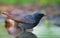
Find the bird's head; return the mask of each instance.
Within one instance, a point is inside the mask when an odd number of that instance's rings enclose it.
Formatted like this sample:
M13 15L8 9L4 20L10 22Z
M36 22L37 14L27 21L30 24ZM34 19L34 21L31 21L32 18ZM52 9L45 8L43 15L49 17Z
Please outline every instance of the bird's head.
M42 17L46 15L43 14L38 12L39 13L35 13L34 15L34 19L35 21L34 25L37 25L42 18Z
M43 17L43 16L47 16L45 14L41 13L35 13L34 16L38 19L39 17L39 19Z

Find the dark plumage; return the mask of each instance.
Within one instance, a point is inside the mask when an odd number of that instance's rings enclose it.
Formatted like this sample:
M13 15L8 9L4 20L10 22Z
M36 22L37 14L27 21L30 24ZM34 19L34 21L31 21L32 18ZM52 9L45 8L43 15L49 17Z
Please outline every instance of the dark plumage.
M24 17L25 22L21 23L20 24L23 28L27 29L31 29L36 26L44 15L45 14L42 14L38 12L38 13L33 14L31 15L27 15ZM31 23L24 23L27 21L33 22Z

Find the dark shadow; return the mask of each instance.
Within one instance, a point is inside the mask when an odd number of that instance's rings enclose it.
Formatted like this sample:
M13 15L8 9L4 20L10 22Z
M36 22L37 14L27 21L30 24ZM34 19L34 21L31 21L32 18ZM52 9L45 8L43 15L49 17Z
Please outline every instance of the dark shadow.
M24 32L19 36L16 38L37 38L36 35L30 32Z

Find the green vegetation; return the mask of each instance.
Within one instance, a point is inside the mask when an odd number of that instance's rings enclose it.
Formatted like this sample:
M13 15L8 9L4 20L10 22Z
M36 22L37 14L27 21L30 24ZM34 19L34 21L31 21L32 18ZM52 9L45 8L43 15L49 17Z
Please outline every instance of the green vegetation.
M18 5L24 4L35 3L39 3L41 5L48 5L48 4L52 5L55 4L53 5L57 4L60 5L60 0L0 0L0 4L6 4L11 5L20 4Z
M0 38L11 38L8 34L3 24L1 22L0 24Z

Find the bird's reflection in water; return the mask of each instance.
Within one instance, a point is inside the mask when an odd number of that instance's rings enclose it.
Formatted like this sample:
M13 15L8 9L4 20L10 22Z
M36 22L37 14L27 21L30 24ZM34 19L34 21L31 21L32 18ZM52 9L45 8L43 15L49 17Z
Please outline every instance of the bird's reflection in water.
M24 32L17 37L15 38L36 38L38 37L34 34L30 32Z

